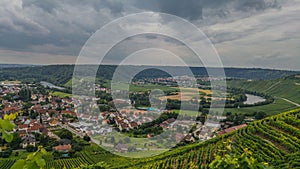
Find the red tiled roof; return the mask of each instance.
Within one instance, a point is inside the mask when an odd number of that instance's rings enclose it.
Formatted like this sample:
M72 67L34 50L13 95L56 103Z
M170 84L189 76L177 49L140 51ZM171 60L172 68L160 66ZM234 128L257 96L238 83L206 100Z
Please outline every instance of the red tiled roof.
M51 109L52 110L48 110L49 115L52 111L55 115L56 114L59 112L57 110Z
M69 144L67 145L63 145L55 146L54 149L56 151L67 151L71 149L73 147Z
M27 124L22 124L17 126L19 127L17 128L21 129L25 129L29 127Z
M130 122L130 126L133 127L137 127L139 125L135 122Z
M38 130L42 128L44 128L44 126L38 123L36 123L29 129L34 130Z
M247 124L241 124L243 125L234 126L226 129L219 132L218 135L223 135L221 134L229 133L242 128L247 126Z
M63 110L62 109L61 114L68 114L72 116L76 116L76 113L72 111Z

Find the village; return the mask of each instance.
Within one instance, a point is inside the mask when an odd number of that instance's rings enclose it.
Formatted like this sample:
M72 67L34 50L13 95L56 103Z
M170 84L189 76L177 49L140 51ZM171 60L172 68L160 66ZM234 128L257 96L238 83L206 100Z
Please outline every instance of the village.
M102 111L101 113L93 111L98 105L95 103L91 104L84 110L81 109L82 100L68 97L60 97L44 91L45 87L38 84L2 83L0 86L0 116L18 113L18 117L14 120L15 128L13 132L16 136L13 149L18 150L34 151L38 145L42 145L46 147L48 151L58 152L59 156L70 156L71 150L80 149L79 143L83 141L106 145L114 147L122 147L120 151L128 151L129 147L124 145L121 141L112 143L110 138L103 142L96 139L99 134L102 138L115 130L131 136L138 136L143 135L148 138L167 130L174 130L173 122L176 120L176 115L170 110L162 110L153 108L141 107L135 109L131 107L124 107L117 111ZM210 124L204 125L200 121L196 122L192 117L186 116L179 124L181 132L176 133L176 137L174 141L179 142L188 143L206 140L216 135L209 135L206 133L212 133L216 134L219 128L219 124ZM219 135L233 131L247 125L237 126L230 128L234 124L227 124L227 129L218 132ZM149 127L153 130L141 130L140 128L158 118L161 119ZM98 91L109 93L109 89L96 85L95 88ZM0 151L4 151L11 146L2 141L2 143ZM131 102L126 100L115 100L119 103L124 104ZM189 131L189 124L194 124L193 129ZM165 115L165 118L160 118L161 113ZM161 147L156 142L156 148ZM76 136L75 141L71 139Z

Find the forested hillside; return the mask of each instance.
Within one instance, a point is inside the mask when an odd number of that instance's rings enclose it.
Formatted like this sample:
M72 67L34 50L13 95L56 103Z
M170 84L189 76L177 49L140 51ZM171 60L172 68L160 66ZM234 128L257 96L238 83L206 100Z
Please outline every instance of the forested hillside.
M31 82L32 81L47 81L57 85L63 85L69 81L73 75L74 65L60 65L38 66L27 66L23 67L20 65L17 67L13 65L11 66L6 65L0 68L0 81L5 80L19 80ZM253 69L243 68L225 68L225 72L227 77L233 78L252 79L265 79L265 80L285 77L291 75L297 74L297 72L291 71L277 70L263 69L259 69L251 68ZM104 79L111 79L115 70L117 66L107 65L103 65L98 69L98 66L88 65L84 66L87 72L97 68L98 70L97 77ZM146 71L140 73L135 77L140 78L150 78L165 77L170 75L160 70L159 71L160 67L154 67L154 69L150 69ZM207 76L206 68L202 67L190 67L195 76ZM179 76L186 75L183 67L167 67L167 69ZM213 72L217 72L218 68L208 68ZM138 68L137 66L133 66L133 68Z

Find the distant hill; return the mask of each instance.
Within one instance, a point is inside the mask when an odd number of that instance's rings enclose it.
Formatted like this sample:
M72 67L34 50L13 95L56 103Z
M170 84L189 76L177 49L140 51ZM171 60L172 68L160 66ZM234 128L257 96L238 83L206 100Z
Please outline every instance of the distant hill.
M74 67L74 65L55 65L43 66L21 65L2 65L0 68L0 80L12 80L35 81L47 81L53 83L57 85L63 85L67 83L72 78ZM280 78L293 75L299 73L294 71L276 70L267 69L247 68L225 68L225 72L227 77L245 79L264 80ZM135 78L145 78L166 77L171 75L158 69L162 67L154 67L138 74ZM115 70L116 70L117 66L107 65L101 65L96 76L103 79L111 79ZM170 66L164 67L178 76L187 75L184 73L185 68L177 66L175 67ZM191 71L193 72L195 76L207 76L206 68L202 67L191 67ZM91 71L93 69L98 69L98 66L92 65L81 66L87 71ZM219 68L208 68L213 72L218 72ZM135 69L141 68L138 66L130 66ZM151 68L146 66L143 68ZM213 75L218 76L218 73Z
M0 68L10 68L23 67L30 67L34 65L20 64L0 64Z

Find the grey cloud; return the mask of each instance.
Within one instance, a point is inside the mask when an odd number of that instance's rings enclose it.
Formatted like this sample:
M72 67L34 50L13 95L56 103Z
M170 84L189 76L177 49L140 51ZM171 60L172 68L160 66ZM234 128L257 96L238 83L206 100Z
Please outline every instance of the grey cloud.
M262 46L259 41L264 40L270 46L276 46L275 43L299 42L299 38L294 36L293 33L298 33L296 22L294 19L298 16L300 10L292 9L293 13L284 7L289 3L293 6L299 6L296 0L191 0L130 0L126 1L122 0L89 0L87 1L77 0L0 0L0 49L7 49L15 51L23 51L61 55L71 55L76 56L87 39L97 30L110 21L119 17L137 12L150 11L169 13L189 20L203 30L216 45L223 44L221 50L226 50L227 56L238 55L248 56L249 54L243 50L234 50L240 44L245 46L250 45L251 50L258 49ZM166 45L182 45L174 40L147 35L143 44L156 43L160 41ZM281 54L284 55L294 55L296 49L300 48L290 49L290 45L283 48ZM261 18L261 15L267 14L275 8L279 10L271 13L272 17ZM278 27L278 29L271 31L267 34L263 31ZM252 61L251 57L241 59ZM254 35L258 33L262 35L259 37ZM285 12L288 13L284 16L280 15ZM232 43L232 49L227 45ZM260 62L253 58L253 62ZM264 49L261 53L269 51ZM285 28L279 25L287 25ZM286 33L281 31L286 29ZM290 31L295 28L294 32ZM126 47L130 48L131 44Z
M58 9L55 9L58 7L57 3L58 2L54 0L50 1L46 1L34 0L23 0L22 8L23 6L23 8L27 8L27 7L29 8L34 5L35 6L41 9L46 12L50 13L54 13L54 11Z
M149 10L166 13L172 14L192 21L194 20L198 20L203 18L203 10L208 9L212 9L211 12L216 16L222 18L226 17L230 17L230 11L234 10L241 11L245 13L249 11L260 11L269 8L280 8L280 3L276 0L223 0L219 1L205 0L191 0L187 1L179 0L155 0L151 1L145 0L136 0L135 4L139 7Z

